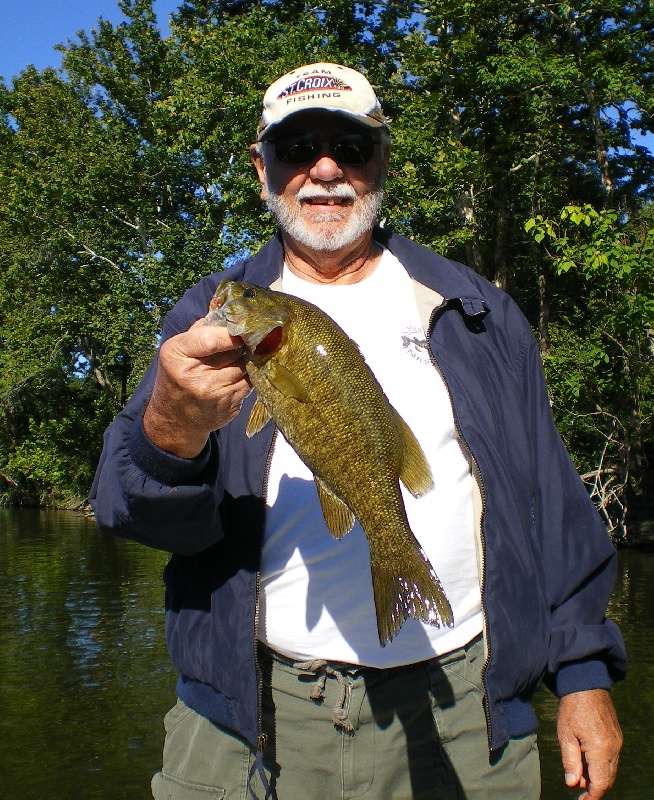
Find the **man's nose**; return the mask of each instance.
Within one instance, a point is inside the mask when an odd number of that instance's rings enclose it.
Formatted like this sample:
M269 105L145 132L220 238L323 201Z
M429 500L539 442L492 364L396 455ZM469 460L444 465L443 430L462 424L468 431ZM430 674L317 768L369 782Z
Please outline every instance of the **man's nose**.
M310 176L314 179L327 182L343 177L344 173L337 161L334 158L327 143L323 143L322 150L316 160L311 167L310 172Z

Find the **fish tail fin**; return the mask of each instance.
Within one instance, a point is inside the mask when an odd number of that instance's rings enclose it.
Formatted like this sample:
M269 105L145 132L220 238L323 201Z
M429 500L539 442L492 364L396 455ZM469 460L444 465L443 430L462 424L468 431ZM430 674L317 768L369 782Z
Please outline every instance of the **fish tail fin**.
M439 579L421 548L417 548L413 558L403 563L398 570L389 569L388 564L380 569L373 567L372 573L378 632L380 644L384 646L396 636L405 619L414 618L439 628L441 624L451 627L453 623L453 612Z

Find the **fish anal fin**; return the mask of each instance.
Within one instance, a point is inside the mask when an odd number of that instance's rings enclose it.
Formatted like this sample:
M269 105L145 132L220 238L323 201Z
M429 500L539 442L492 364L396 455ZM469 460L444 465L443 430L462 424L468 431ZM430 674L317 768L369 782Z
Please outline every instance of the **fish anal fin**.
M354 527L355 516L344 502L334 494L320 478L314 476L322 511L328 530L335 539L340 539Z
M372 563L373 588L376 611L379 640L383 647L397 635L405 619L414 618L431 625L452 627L454 621L452 609L438 578L422 550L419 546L414 553L414 558L408 559L399 570L393 571L387 563L379 565Z
M272 358L266 365L264 374L273 387L286 397L293 398L302 402L308 402L310 398L308 391L299 379L287 368L276 360Z
M260 399L257 398L254 404L247 423L245 432L248 438L250 438L263 429L263 428L271 418L268 411Z
M411 430L399 414L395 414L400 434L401 448L401 454L400 479L409 492L415 497L420 497L433 489L434 485L431 470L420 444Z

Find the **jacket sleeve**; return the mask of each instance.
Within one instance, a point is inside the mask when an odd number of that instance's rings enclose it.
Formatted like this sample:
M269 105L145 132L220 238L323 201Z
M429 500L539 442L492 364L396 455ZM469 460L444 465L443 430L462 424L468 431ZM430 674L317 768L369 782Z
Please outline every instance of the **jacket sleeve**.
M103 449L90 494L90 501L101 530L170 552L189 555L201 552L223 536L219 513L222 491L219 481L217 436L210 437L202 453L194 459L181 459L159 449L145 435L142 425L142 415L153 386L157 363L156 357L126 406L117 416L105 432ZM179 301L184 314L175 310L167 316L164 326L163 340L188 327L201 315L207 290L204 286L199 293L199 302Z
M525 378L524 390L532 417L531 430L535 433L533 459L535 474L534 521L540 545L551 617L551 631L546 684L559 696L574 692L598 688L610 688L613 680L624 677L626 670L626 657L621 634L617 625L605 617L616 574L616 554L607 532L568 454L554 423L539 353L535 340L530 334L525 340L523 371Z

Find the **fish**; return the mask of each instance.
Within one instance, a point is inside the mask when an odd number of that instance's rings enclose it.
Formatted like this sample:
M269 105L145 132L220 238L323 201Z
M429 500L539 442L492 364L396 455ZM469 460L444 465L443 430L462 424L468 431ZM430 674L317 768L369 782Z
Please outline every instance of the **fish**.
M432 474L419 442L397 411L393 408L355 342L321 309L292 295L247 283L224 280L216 287L204 324L221 325L244 342L247 373L257 396L246 426L247 437L256 435L271 419L312 473L327 529L337 541L347 534L358 520L368 542L379 645L389 644L409 617L437 627L453 625L453 613L438 576L410 528L400 488L399 481L417 498L434 489Z

